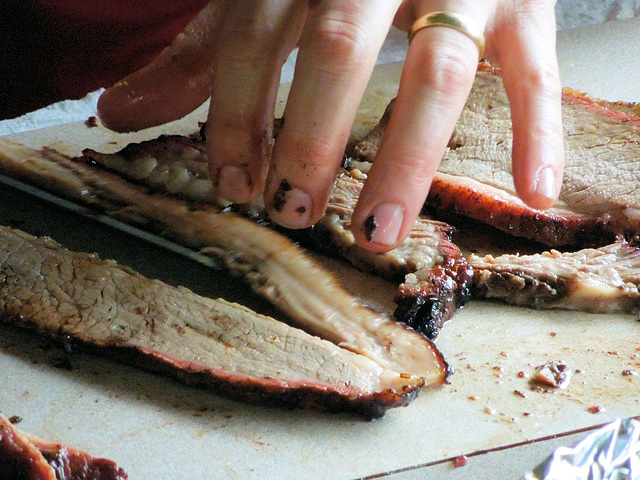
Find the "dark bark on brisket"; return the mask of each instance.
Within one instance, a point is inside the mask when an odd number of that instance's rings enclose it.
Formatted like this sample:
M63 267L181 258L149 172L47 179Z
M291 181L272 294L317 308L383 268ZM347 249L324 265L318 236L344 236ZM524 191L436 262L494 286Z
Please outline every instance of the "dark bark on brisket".
M464 305L470 297L470 289L473 276L473 270L463 258L459 259L446 265L421 270L413 274L407 275L403 284L401 284L395 298L397 307L394 313L394 317L422 333L428 338L434 340L439 331L446 322L451 319L456 310Z
M96 458L84 452L59 444L48 442L15 428L5 416L0 413L0 479L10 480L127 480L127 474L112 461L101 458Z

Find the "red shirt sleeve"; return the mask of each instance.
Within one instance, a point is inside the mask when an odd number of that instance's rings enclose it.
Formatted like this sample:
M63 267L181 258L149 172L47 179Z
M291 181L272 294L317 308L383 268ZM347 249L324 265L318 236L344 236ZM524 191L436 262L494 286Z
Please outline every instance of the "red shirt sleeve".
M102 87L106 87L147 64L158 55L206 4L207 0L2 0L0 8L0 47L4 51L0 59L0 118L10 118L63 99L80 98L89 92Z

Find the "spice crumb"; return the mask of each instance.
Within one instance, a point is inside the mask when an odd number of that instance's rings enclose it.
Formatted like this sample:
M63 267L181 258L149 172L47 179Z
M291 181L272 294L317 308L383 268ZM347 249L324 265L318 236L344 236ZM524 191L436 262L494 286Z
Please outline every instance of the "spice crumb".
M526 394L525 394L522 392L518 390L514 390L513 394L520 396L522 398L527 398Z
M599 406L591 406L587 409L589 413L596 414L604 411L605 409Z
M621 372L622 375L625 376L637 375L639 373L635 371L630 369L626 369Z
M97 117L93 116L91 116L85 121L85 125L91 128L97 127L98 125Z
M484 411L484 413L491 415L495 414L496 412L497 411L493 408L489 406L485 406Z

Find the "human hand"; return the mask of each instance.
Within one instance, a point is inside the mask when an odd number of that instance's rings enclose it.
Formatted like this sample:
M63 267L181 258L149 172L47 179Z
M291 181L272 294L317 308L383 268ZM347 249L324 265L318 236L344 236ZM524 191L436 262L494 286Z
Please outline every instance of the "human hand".
M117 130L134 130L180 118L201 104L211 94L207 136L212 179L223 197L235 202L246 202L264 190L265 203L273 221L289 228L303 228L314 224L323 214L360 101L393 17L397 27L408 31L417 18L437 10L463 14L485 32L485 58L499 63L511 105L514 136L513 167L516 190L521 198L533 208L548 208L559 194L564 160L560 101L561 93L555 49L554 0L373 0L361 1L317 0L313 2L253 0L244 2L231 1L211 2L156 61L105 92L98 105L103 123ZM380 252L392 249L404 240L421 208L442 155L471 88L478 61L478 47L467 35L449 27L434 27L418 30L409 46L394 111L352 219L352 230L359 246ZM272 151L271 139L273 113L281 66L297 43L300 48L283 124Z

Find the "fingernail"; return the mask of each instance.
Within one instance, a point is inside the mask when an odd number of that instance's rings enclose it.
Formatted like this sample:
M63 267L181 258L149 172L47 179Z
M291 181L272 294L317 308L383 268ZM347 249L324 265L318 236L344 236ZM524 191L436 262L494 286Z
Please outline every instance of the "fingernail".
M364 229L367 240L385 245L394 245L397 241L403 222L404 212L404 208L398 204L388 203L383 203L374 208L370 216L365 220Z
M228 165L221 168L218 178L218 188L220 196L227 200L237 203L241 203L248 202L251 198L251 179L247 171L243 168L233 165Z
M307 227L311 212L312 203L311 198L307 193L290 185L287 180L282 180L274 196L272 205L274 210L278 212L277 219L278 223L289 228L303 228Z
M543 167L537 174L535 179L534 188L536 192L540 195L553 200L557 199L557 193L555 173L551 167Z

